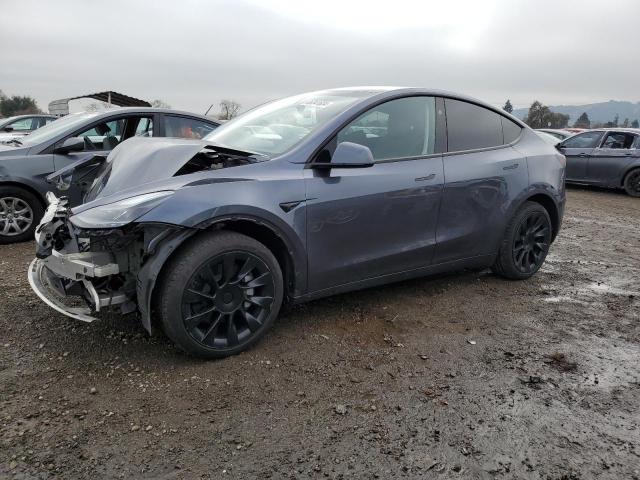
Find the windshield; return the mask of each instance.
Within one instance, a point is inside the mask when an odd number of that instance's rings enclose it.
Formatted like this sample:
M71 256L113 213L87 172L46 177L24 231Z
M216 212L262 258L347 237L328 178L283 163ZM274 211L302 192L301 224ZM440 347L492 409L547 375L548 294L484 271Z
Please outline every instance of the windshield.
M4 127L4 126L9 124L20 117L21 116L11 116L13 117L4 118L0 119L0 128Z
M100 114L96 112L97 113L81 113L71 114L56 120L34 131L28 135L20 138L21 143L27 145L36 145L51 140L60 134L72 129L88 120Z
M266 154L270 156L282 154L300 142L314 131L358 101L373 94L371 91L343 91L332 90L311 93L290 97L260 106L223 125L204 138L208 141L237 150Z

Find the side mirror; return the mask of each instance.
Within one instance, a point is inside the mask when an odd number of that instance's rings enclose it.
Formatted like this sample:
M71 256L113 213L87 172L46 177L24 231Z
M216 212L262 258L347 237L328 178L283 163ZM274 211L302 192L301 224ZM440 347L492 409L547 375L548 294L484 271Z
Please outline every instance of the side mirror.
M331 161L326 163L322 162L314 163L312 167L325 169L338 168L366 168L374 165L374 159L371 150L367 147L360 144L349 142L340 142L336 148L333 154Z
M7 132L11 132L15 129L11 126L7 126L3 128L3 131Z
M54 149L54 153L63 154L82 151L85 149L85 143L83 138L79 137L70 137L65 140L62 144L58 146Z

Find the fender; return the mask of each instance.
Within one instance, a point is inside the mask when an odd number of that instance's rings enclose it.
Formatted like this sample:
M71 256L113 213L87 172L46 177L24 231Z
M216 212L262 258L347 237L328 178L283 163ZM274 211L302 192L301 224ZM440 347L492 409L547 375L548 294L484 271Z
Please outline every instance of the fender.
M205 229L221 223L232 221L249 221L267 228L284 243L292 263L295 287L292 296L299 296L307 291L308 274L307 270L306 237L304 233L306 229L306 211L302 201L300 206L295 208L290 212L297 211L304 214L298 216L295 221L295 229L276 215L268 211L255 207L243 205L233 205L216 208L216 215L194 226L199 229Z
M507 219L511 218L517 210L521 208L523 204L533 197L542 195L550 200L555 207L557 215L554 226L554 231L552 241L554 240L561 226L564 212L565 201L566 201L564 193L558 191L550 185L545 183L534 183L524 190L516 197L507 211L505 217ZM552 217L552 222L555 220Z
M146 261L138 273L136 281L136 292L141 319L144 328L151 334L151 302L157 279L161 272L163 267L174 251L188 239L197 233L223 223L233 221L250 221L267 228L283 242L293 263L294 286L293 297L299 296L307 291L307 266L306 255L303 245L289 226L275 215L255 207L243 206L229 206L218 209L219 211L226 210L221 214L194 225L183 225L177 227L185 227L176 232L166 231L157 236L149 242L149 247L154 244L152 256Z

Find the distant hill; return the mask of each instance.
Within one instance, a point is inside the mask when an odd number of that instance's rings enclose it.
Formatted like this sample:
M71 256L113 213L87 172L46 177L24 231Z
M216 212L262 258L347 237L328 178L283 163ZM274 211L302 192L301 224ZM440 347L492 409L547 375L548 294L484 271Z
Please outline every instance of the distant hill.
M619 101L609 100L611 101L576 106L572 105L565 105L549 106L551 111L570 115L569 125L572 126L575 121L583 112L587 112L588 116L592 123L612 121L617 114L619 118L621 124L625 118L629 118L629 123L636 119L640 119L640 102ZM517 117L522 119L528 114L528 108L521 108L519 109L514 109L513 114Z

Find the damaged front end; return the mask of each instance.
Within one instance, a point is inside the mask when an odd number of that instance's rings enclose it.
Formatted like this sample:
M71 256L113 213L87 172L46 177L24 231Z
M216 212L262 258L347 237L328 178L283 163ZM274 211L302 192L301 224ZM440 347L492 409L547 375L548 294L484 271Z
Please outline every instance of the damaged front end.
M162 264L172 249L192 232L188 229L163 225L128 224L121 227L102 229L86 229L74 224L70 219L71 212L66 197L58 198L50 192L47 196L49 204L46 213L36 231L37 253L29 268L28 277L32 289L43 301L56 310L75 319L87 322L96 321L95 314L107 308L116 307L123 314L139 311L144 325L150 332L150 320L149 316L151 292ZM163 242L163 248L158 248Z

